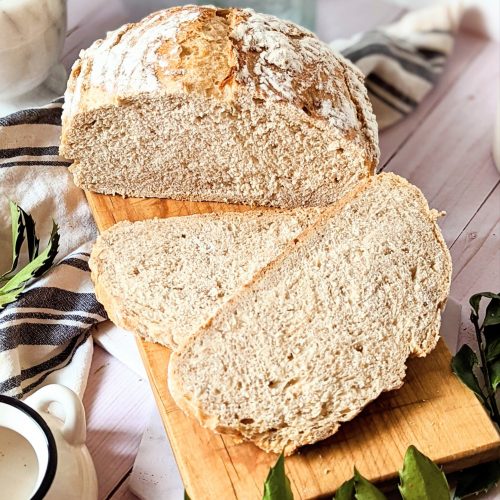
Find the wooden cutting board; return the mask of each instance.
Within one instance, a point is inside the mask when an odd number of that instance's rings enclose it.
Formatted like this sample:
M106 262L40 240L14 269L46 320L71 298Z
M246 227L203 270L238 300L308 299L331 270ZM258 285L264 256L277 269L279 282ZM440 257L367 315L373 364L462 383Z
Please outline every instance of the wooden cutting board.
M343 425L337 434L324 442L303 448L299 453L286 459L286 467L296 499L307 499L332 494L343 481L351 477L354 464L369 480L383 482L396 476L407 447L412 444L444 467L446 471L453 471L500 457L500 437L478 400L450 371L450 355L442 339L435 350L426 358L409 360L406 381L402 389L384 394L352 421ZM185 416L177 407L168 392L167 379L168 349L152 343L137 341L160 413L187 491L193 500L206 499L258 499L262 497L263 484L269 469L278 457L263 452L250 443L237 444L232 438L215 434L199 426L195 420ZM101 231L122 220L136 221L156 217L179 216L217 211L245 211L248 207L215 203L182 202L169 200L125 198L86 193L97 224Z

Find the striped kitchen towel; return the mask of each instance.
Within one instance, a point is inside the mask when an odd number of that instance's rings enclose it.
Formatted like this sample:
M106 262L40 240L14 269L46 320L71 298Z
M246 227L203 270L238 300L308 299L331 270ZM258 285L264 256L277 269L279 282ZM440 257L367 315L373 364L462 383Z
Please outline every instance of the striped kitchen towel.
M331 41L330 46L339 51L358 66L365 76L365 81L380 130L394 124L413 111L435 84L444 69L447 58L453 49L455 32L458 28L463 9L462 3L457 1L433 6L408 13L397 22L375 30L355 35L351 39Z
M93 351L92 340L90 336L93 326L107 318L103 307L96 301L93 288L89 278L88 258L91 244L86 244L64 258L48 273L29 287L16 302L9 304L0 313L0 393L18 397L25 396L42 383L61 383L72 388L78 394L83 394Z
M69 162L58 156L62 99L43 108L25 110L0 119L0 270L7 267L11 257L10 217L7 199L15 201L34 217L42 246L50 234L53 218L59 225L60 238L59 251L55 266L42 277L30 284L20 298L0 311L0 393L18 397L26 395L42 383L62 383L81 395L84 391L92 355L93 346L90 334L94 325L106 319L106 314L95 298L87 264L92 241L97 233L83 193L73 183L68 168Z
M81 395L84 391L92 353L92 330L106 319L106 314L94 296L87 263L91 244L97 233L83 193L73 184L67 161L58 156L62 98L46 107L22 111L0 119L0 270L7 267L11 255L8 199L15 201L37 221L37 231L42 239L49 236L53 219L59 224L61 236L58 261L50 271L30 285L19 299L0 312L0 392L22 398L43 383L63 383ZM331 44L356 63L366 75L369 91L380 128L390 125L412 111L430 89L443 70L445 60L453 45L453 34L460 16L459 10L449 6L440 6L408 14L395 24L342 41ZM113 341L104 346L111 352L126 359L122 352L126 343Z

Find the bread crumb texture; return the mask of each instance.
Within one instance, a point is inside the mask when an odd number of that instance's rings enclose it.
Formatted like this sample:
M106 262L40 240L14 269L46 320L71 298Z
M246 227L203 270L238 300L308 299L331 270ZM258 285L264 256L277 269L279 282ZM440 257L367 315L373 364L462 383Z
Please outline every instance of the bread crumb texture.
M267 451L293 453L298 447L327 438L337 431L342 422L350 420L383 392L399 388L404 381L407 357L427 355L437 344L441 313L448 295L451 277L451 259L436 222L436 212L430 211L421 192L403 179L392 174L381 174L368 181L342 204L328 208L318 221L304 232L295 246L284 253L222 307L211 321L171 356L168 381L171 394L184 411L195 416L201 424L215 431L240 436Z
M250 214L232 213L211 214L150 220L132 223L121 222L101 234L93 248L89 262L98 300L102 302L111 318L117 325L134 332L144 338L175 349L200 328L243 286L250 281L257 272L280 254L288 244L319 216L320 210L312 208L290 211L254 211Z
M356 184L374 172L379 156L376 123L361 74L353 65L322 42L313 34L293 23L246 9L219 9L212 7L185 6L159 11L134 24L127 24L83 51L72 69L64 104L61 154L74 161L71 168L77 184L86 189L111 194L232 202L283 207L325 205L336 201Z

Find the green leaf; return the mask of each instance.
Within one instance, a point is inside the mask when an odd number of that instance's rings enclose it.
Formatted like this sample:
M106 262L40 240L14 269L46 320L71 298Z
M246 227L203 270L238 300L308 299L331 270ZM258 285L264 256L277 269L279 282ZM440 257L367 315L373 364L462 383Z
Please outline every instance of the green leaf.
M33 278L41 276L44 272L50 268L57 254L59 242L58 226L54 223L53 224L52 231L48 245L42 253L14 275L0 290L0 295L8 294L14 290L19 288L28 281Z
M39 259L41 263L34 272L33 277L39 277L45 273L52 265L57 255L59 247L59 242L60 238L58 230L58 225L53 221L52 229L48 244L45 250L39 255L37 257L33 262Z
M444 474L432 461L418 450L415 446L411 445L406 452L402 471L399 472L400 480L399 490L402 496L403 500L418 500L422 499L443 500L449 500L450 496L448 483Z
M264 485L264 489L263 500L293 500L293 496L290 484L290 482L285 473L285 469L284 465L285 461L284 455L282 452L273 468L271 467Z
M359 471L354 467L354 478L355 498L358 500L387 500L385 495L377 488L359 473Z
M474 373L474 366L478 364L478 360L476 355L468 345L464 344L452 359L452 370L463 383L476 394L483 404L486 404L485 398L482 392L477 379Z
M5 281L9 275L14 271L17 265L21 248L24 240L24 231L25 227L23 221L23 212L21 208L13 202L9 200L9 204L11 220L12 246L12 260L10 269L0 276L0 282Z
M20 208L23 216L23 220L25 228L27 244L28 246L28 256L30 261L37 257L39 249L39 240L36 235L35 224L33 219L30 214L26 213L23 209Z
M500 481L500 460L479 465L466 470L460 473L458 481L454 495L454 499L458 500L482 493L486 492Z
M497 295L490 298L491 299L486 309L485 317L484 319L483 326L490 326L500 324L500 296L497 294L492 295Z
M490 363L488 363L488 367L490 378L491 384L493 391L496 391L498 386L500 385L500 358L499 358L494 361Z
M355 500L354 492L355 494L354 485L354 477L349 480L344 482L337 490L335 494L334 500Z
M473 312L471 315L471 317L474 313L477 318L479 315L479 307L482 296L482 293L477 293L479 294L475 294L470 297L469 302Z
M486 298L495 299L500 300L500 295L492 292L481 292L476 294L475 294L470 297L469 302L473 311L471 314L471 321L473 316L479 317L479 312L480 302L483 297Z
M188 494L187 493L185 489L184 491L184 500L191 500Z
M492 361L500 356L500 325L491 325L484 328L485 348L485 354L487 361Z
M6 305L15 301L22 292L24 290L25 286L24 285L6 294L0 294L0 310L2 310Z

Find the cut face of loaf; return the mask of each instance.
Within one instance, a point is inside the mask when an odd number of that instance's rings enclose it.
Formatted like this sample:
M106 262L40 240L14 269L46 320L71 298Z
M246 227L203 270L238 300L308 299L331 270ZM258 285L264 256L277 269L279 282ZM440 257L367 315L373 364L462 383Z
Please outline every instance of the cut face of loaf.
M280 254L289 242L318 217L320 210L312 208L289 211L254 211L250 213L227 213L198 215L149 220L135 223L121 222L101 234L93 248L89 262L98 300L102 302L114 323L138 334L148 340L160 343L173 349L206 323L222 304L231 298L235 291L251 280L255 273Z
M267 451L291 453L299 447L327 438L337 431L341 423L352 419L368 403L384 392L402 386L408 356L426 356L437 343L441 312L448 296L451 274L450 256L436 223L438 212L429 209L421 191L393 174L382 174L363 184L344 204L327 209L316 224L305 230L295 245L267 267L216 314L214 318L170 358L168 382L171 394L181 408L193 415L205 426L218 432L235 434Z
M280 207L317 206L332 203L374 172L378 159L377 127L361 74L354 66L309 32L289 22L248 10L187 6L158 12L135 24L125 25L82 52L72 71L65 97L60 154L74 161L71 167L76 184L90 191L133 196L229 202Z

